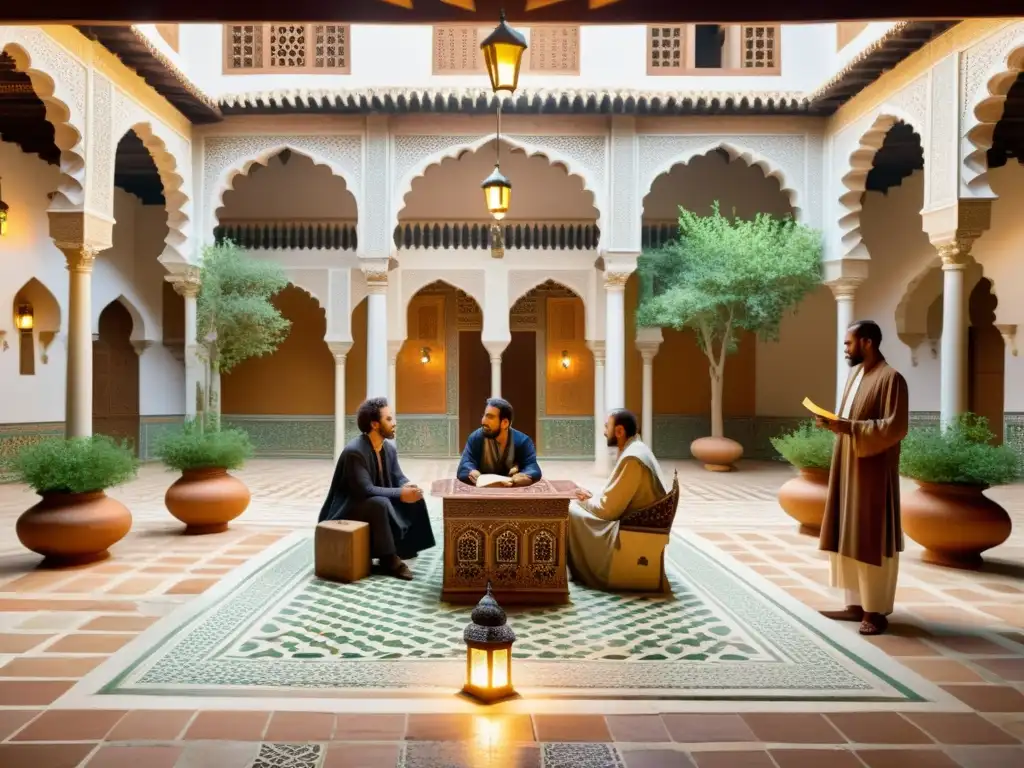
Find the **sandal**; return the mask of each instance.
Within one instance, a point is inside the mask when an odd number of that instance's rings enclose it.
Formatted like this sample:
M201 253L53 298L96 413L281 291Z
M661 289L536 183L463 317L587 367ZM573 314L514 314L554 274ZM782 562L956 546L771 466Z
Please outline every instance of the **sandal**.
M873 636L883 634L886 630L889 624L888 620L884 615L875 613L868 613L865 617L860 626L859 633L865 636Z
M827 618L839 621L862 622L865 616L865 612L861 606L847 606L845 609L836 611L820 611L821 615Z

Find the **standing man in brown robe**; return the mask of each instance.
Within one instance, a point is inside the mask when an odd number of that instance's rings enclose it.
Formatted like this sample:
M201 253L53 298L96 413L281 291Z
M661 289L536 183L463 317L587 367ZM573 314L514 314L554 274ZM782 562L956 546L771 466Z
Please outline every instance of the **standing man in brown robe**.
M838 411L838 420L817 417L818 425L837 434L830 471L828 495L818 548L830 553L830 586L845 590L845 610L822 612L828 618L860 622L860 634L875 635L884 632L888 625L887 615L893 611L898 572L899 552L903 550L900 510L899 466L900 444L908 429L908 390L905 378L887 363L879 348L883 337L877 323L862 320L850 326L844 340L845 356L852 369Z

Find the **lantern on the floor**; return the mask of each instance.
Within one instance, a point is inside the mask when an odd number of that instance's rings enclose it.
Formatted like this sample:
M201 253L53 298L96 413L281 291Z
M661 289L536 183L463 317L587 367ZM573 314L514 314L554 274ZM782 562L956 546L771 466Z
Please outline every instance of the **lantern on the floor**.
M498 163L496 162L493 172L484 180L481 186L484 192L487 209L495 220L499 221L504 218L510 207L511 191L511 184L508 178L501 173Z
M521 63L523 53L528 47L524 36L507 24L504 9L500 13L500 23L480 44L493 92L506 91L513 94L517 89Z
M34 327L34 314L32 306L28 304L23 304L18 306L17 312L15 318L17 329L23 331L31 331Z
M8 215L9 207L7 203L2 200L2 185L0 185L0 236L6 235L7 229Z
M507 626L505 613L493 596L491 584L488 580L486 593L471 614L472 622L465 629L464 638L467 648L466 680L462 692L484 703L489 704L516 695L512 682L511 648L516 638L514 632Z

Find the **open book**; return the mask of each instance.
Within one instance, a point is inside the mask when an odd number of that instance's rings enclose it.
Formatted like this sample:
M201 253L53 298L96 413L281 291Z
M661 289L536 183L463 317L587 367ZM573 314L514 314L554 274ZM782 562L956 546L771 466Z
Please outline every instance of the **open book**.
M482 474L477 478L476 486L481 488L498 487L511 487L511 477L494 474Z
M838 421L840 417L833 413L819 406L809 399L806 396L801 404L812 413L831 421Z

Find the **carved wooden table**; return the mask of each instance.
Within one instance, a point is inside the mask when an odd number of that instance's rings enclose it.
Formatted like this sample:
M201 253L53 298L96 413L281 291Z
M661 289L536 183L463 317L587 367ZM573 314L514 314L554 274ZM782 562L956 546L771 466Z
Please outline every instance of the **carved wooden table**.
M543 479L530 486L518 488L477 488L454 479L442 479L432 483L431 495L443 497L444 557L443 602L476 604L483 595L490 579L496 599L504 605L566 604L569 595L566 558L569 503L577 487L575 482Z

